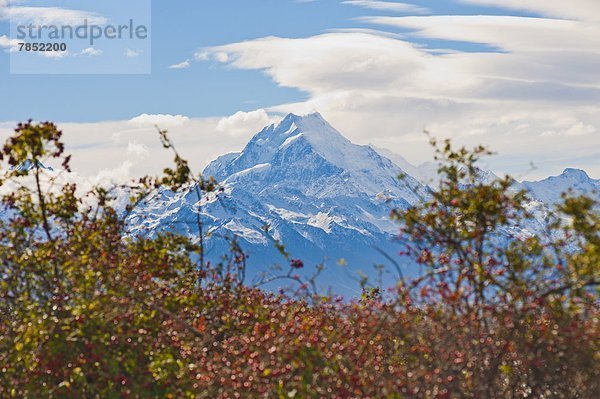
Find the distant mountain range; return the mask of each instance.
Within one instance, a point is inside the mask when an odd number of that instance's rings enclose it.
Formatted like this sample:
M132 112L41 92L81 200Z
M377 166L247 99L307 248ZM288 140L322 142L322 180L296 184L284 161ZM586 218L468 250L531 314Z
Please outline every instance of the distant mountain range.
M561 175L550 177L540 181L534 182L523 182L524 188L528 190L531 197L551 207L561 202L561 194L570 192L576 195L586 195L600 200L600 180L590 178L588 174L583 170L568 168Z
M201 201L201 217L207 238L207 258L216 263L228 249L227 237L237 237L241 246L249 255L249 278L256 279L276 264L285 269L288 263L275 246L277 242L283 243L292 258L301 258L306 266L300 273L311 275L317 264L323 263L327 266L320 279L321 289L331 286L335 292L353 295L358 292L357 280L363 274L375 281L379 275L375 265L386 265L382 285L392 281L398 274L396 261L405 275L417 273L408 261L397 255L401 247L395 240L399 227L388 218L392 208L404 208L427 199L431 189L428 185L437 181L437 165L429 163L414 167L399 155L369 146L354 145L336 130L317 113L305 116L289 114L281 122L266 127L252 138L242 151L221 156L205 169L204 176L213 176L225 187L221 195L209 195ZM198 199L192 191L176 193L166 191L158 192L147 204L135 210L128 221L132 235L151 235L160 230L172 230L195 237L198 233L196 225ZM516 234L535 233L550 208L559 201L561 193L571 189L576 192L594 195L599 199L600 181L592 179L582 170L567 169L562 175L535 182L522 182L523 187L529 190L540 219ZM409 176L401 181L396 177L403 172ZM344 268L337 263L348 264Z
M30 171L36 168L36 167L43 170L49 171L53 171L55 170L51 167L46 165L40 161L35 162L31 160L27 160L12 168L11 169L11 170L15 170L21 172L25 172Z

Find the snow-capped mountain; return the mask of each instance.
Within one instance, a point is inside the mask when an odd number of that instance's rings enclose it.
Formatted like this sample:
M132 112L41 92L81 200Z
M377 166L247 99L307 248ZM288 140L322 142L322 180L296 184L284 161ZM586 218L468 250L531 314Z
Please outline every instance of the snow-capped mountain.
M27 160L12 168L11 169L11 170L15 170L20 172L24 172L34 170L32 169L38 168L42 170L50 171L54 171L54 169L50 166L45 165L45 164L40 161L35 162L31 160Z
M178 193L161 191L144 206L137 209L128 220L132 236L152 234L159 230L174 230L194 237L198 237L197 214L199 208L204 232L208 236L206 257L216 263L228 252L228 238L236 236L242 248L250 257L248 264L250 278L257 278L275 264L286 269L288 262L274 244L282 242L292 258L301 258L306 266L300 273L310 277L318 264L325 264L326 270L319 280L322 288L331 286L338 293L356 295L358 286L356 281L363 274L376 281L379 275L374 265L385 266L382 284L387 286L397 278L398 263L403 274L417 274L417 270L397 254L401 247L395 239L400 227L389 218L391 208L404 208L427 199L431 190L438 182L437 165L432 163L414 166L398 155L369 146L355 145L345 138L317 113L304 116L289 114L281 122L268 126L254 136L242 151L221 156L209 165L203 173L205 177L214 176L225 189L221 194L211 193L199 201L195 189ZM544 221L550 209L560 198L561 193L571 188L578 193L591 194L600 187L599 181L591 179L585 172L568 169L563 175L536 182L519 183L515 189L527 188L532 198L530 208L537 217L526 225L509 228L504 234L514 236L532 234L543 230ZM492 172L482 170L482 179L490 180L496 177ZM344 268L336 264L343 258L348 266ZM408 174L404 180L397 179L400 174Z
M439 163L429 161L418 165L415 165L411 163L404 157L389 150L372 146L375 151L389 159L403 170L407 174L433 189L439 187L440 180L440 176L438 172L440 166ZM480 181L489 183L498 179L498 176L488 170L480 169Z
M217 159L205 169L204 176L214 176L225 188L225 192L217 198L213 196L203 201L202 220L211 237L208 241L208 256L215 259L226 252L227 243L222 237L235 235L239 237L242 248L250 254L250 272L255 274L266 270L270 264L285 265L286 261L278 252L274 244L278 240L282 242L292 257L302 258L310 275L315 269L310 267L323 262L328 267L322 280L326 285L333 284L339 290L354 293L359 269L371 278L375 278L374 265L383 263L389 270L392 266L382 251L395 259L399 248L394 239L398 232L398 226L388 218L392 208L405 208L427 197L429 189L411 176L400 182L397 177L404 172L395 164L368 146L355 145L345 138L317 113L305 116L289 115L279 123L267 127L253 137L240 153L228 154ZM148 230L170 228L190 234L196 234L195 217L196 193L192 192L176 194L163 192L146 207L137 211L129 221L134 233L143 234ZM348 262L347 270L335 265L341 258Z
M255 135L241 153L227 155L216 160L205 169L204 175L214 177L225 184L253 186L253 191L261 194L274 188L296 191L302 189L302 194L320 200L347 198L372 200L382 195L405 205L419 201L426 191L415 179L409 177L406 182L400 183L397 179L402 170L388 159L381 156L369 146L359 146L350 142L322 118L321 114L315 113L303 117L290 114L278 124L271 125Z
M574 195L587 195L600 201L600 180L593 179L583 170L568 168L559 176L553 176L543 180L534 182L523 182L523 186L528 190L532 198L552 207L561 202L563 193L570 193Z
M419 165L414 165L401 155L387 149L371 146L376 152L389 159L399 167L407 174L418 180L424 185L433 186L437 185L439 180L438 171L439 165L434 162L426 162Z

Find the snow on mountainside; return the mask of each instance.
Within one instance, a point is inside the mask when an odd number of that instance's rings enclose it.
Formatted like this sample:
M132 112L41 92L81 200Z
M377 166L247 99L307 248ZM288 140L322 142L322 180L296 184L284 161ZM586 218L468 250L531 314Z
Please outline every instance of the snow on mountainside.
M325 285L335 285L338 291L350 290L349 286L356 287L357 269L374 278L374 264L391 266L382 251L395 258L398 248L394 240L399 227L388 218L392 208L404 208L427 197L429 189L412 177L400 182L397 178L403 172L398 166L369 147L352 144L318 114L299 116L290 114L279 123L267 127L253 137L240 153L228 154L217 159L205 169L204 176L214 176L226 189L219 199L212 197L203 200L202 220L211 237L208 241L208 256L215 260L227 250L227 242L221 238L235 234L239 238L242 248L250 254L250 272L255 275L274 263L283 265L285 261L274 247L274 240L281 240L293 257L303 258L310 275L313 271L309 266L325 262L329 267L323 279ZM161 192L146 208L140 209L129 219L133 234L144 234L160 229L172 229L192 235L197 232L194 223L196 198L193 192L176 194ZM342 258L349 262L349 270L343 271L335 262ZM264 230L264 226L269 226L268 234Z
M593 179L583 170L568 168L561 175L552 177L536 182L524 182L523 185L530 193L531 197L551 207L561 202L561 194L571 191L575 195L585 194L600 201L600 180Z
M373 197L381 193L392 194L408 203L413 203L419 200L419 196L405 184L401 184L396 180L402 170L388 159L383 157L370 147L352 144L319 115L315 113L304 117L290 114L278 124L269 126L257 134L240 154L229 154L216 160L205 169L204 176L212 176L224 183L241 182L269 189L274 185L280 188L302 188L305 194L319 198L368 196ZM408 184L419 188L422 195L426 192L415 179L410 178ZM261 177L254 182L256 176Z
M396 255L401 246L395 240L399 227L388 218L392 208L405 208L427 198L438 181L436 165L430 162L416 168L401 157L389 152L351 143L317 113L304 116L289 114L281 122L268 126L254 136L241 152L226 154L213 161L204 171L204 177L214 176L225 189L219 196L211 194L202 199L200 207L204 233L209 233L206 245L208 259L217 263L228 250L228 239L236 235L243 250L250 255L248 275L255 278L275 264L285 268L287 261L275 247L277 241L283 242L292 258L301 258L307 267L300 273L311 276L317 263L328 266L320 280L322 288L332 286L337 293L356 295L356 281L362 272L373 280L378 277L373 265L383 265L388 268L382 284L387 285L395 279L396 270L385 253L402 265L410 262ZM128 221L132 235L150 235L159 230L172 230L195 237L199 234L196 222L198 200L194 190L176 193L161 191L144 206L136 209ZM535 234L542 229L548 210L560 197L561 192L572 188L581 193L592 193L599 185L599 181L591 179L582 171L567 170L562 176L517 185L529 189L533 200L529 207L537 217L526 225L511 227L504 233L508 236ZM488 171L482 171L482 180L491 180L496 176ZM348 261L348 268L342 268L335 263L340 259ZM405 180L399 180L398 175L408 173Z
M417 166L412 164L401 155L393 152L387 149L371 146L375 151L389 159L399 167L407 174L418 180L425 185L431 186L436 185L439 179L438 176L438 170L439 166L434 162L426 162Z
M438 174L439 164L435 162L425 162L417 166L414 165L409 162L402 156L386 149L379 148L371 146L375 151L389 159L397 165L407 174L418 180L423 184L435 189L439 186L440 179L440 175ZM480 181L488 182L488 183L498 179L498 176L488 170L480 169Z
M25 172L30 171L36 168L37 167L40 169L49 171L53 171L55 170L51 167L46 165L40 161L35 162L31 160L26 160L20 164L10 169L12 170L16 170L21 172Z

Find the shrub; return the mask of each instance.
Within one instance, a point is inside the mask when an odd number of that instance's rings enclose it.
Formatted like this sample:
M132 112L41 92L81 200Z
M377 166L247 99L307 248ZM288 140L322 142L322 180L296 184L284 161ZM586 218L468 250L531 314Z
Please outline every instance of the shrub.
M319 296L286 296L248 287L243 284L244 255L235 249L226 267L205 262L202 256L202 238L197 245L184 237L162 233L153 238L127 238L123 214L113 208L110 190L99 188L80 196L76 186L52 181L59 188L47 191L41 168L6 171L1 184L20 183L2 198L6 211L0 226L0 397L33 398L536 398L596 398L600 392L598 304L600 245L600 220L592 199L568 198L558 211L570 217L568 226L558 218L549 222L549 237L518 237L503 247L499 238L528 217L525 194L513 191L509 177L489 183L481 180L476 164L484 149L454 151L448 143L438 150L442 183L429 202L392 215L400 222L407 247L404 254L412 257L424 268L420 279L401 281L388 293L374 289L351 301ZM61 158L67 170L70 158L64 157L60 131L52 123L28 123L20 125L1 153L11 166L30 160L35 165L49 157ZM194 175L175 151L176 167L159 179L144 178L131 187L133 204L139 203L155 188L185 189L188 184L199 194L216 189L215 183ZM174 149L165 132L160 133L165 148ZM291 269L305 266L300 259L293 259Z

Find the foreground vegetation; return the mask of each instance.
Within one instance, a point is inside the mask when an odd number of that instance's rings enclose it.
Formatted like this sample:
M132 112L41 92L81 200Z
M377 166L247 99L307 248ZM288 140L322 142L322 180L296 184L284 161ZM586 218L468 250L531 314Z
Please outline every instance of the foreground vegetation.
M153 238L126 239L124 215L113 208L110 191L100 187L82 196L74 185L55 182L54 190L44 188L42 169L5 171L1 183L14 188L2 198L7 211L0 225L0 397L26 398L595 398L600 397L600 333L598 317L598 284L600 280L600 219L595 202L586 198L566 198L555 218L547 219L548 233L545 237L517 236L507 245L497 238L530 217L524 193L513 191L511 178L482 183L476 164L486 149L453 150L448 142L437 145L442 184L430 200L413 208L392 213L402 231L402 255L412 257L422 270L420 279L405 280L399 268L397 285L388 291L379 291L386 287L366 289L362 298L351 301L306 294L284 295L253 289L242 284L245 256L237 249L219 266L203 261L201 239L197 244L184 237L165 233ZM20 124L1 152L5 161L14 166L31 159L34 165L52 156L68 170L69 158L64 156L59 132L53 124ZM131 187L133 204L143 200L154 189L161 186L176 190L192 182L200 192L215 190L214 183L192 175L185 161L176 155L176 167L159 179L144 178ZM173 149L165 132L160 132L164 146ZM292 260L290 268L303 268L302 261ZM18 184L28 178L32 185Z

